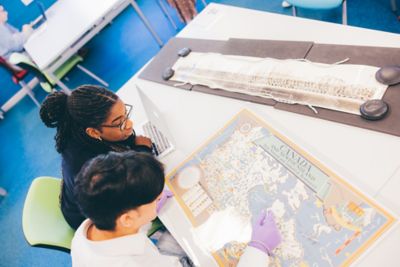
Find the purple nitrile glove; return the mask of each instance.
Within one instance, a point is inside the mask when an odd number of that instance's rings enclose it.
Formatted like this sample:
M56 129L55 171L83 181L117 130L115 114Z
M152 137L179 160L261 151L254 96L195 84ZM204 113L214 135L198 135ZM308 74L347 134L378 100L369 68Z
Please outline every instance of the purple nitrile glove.
M157 203L156 204L156 212L158 213L165 204L168 199L173 197L175 195L172 192L166 189L164 190L163 191L161 197Z
M279 230L276 225L273 213L269 211L267 215L263 209L257 219L252 226L252 233L251 240L248 245L256 248L270 255L272 250L276 248L281 242L281 236Z

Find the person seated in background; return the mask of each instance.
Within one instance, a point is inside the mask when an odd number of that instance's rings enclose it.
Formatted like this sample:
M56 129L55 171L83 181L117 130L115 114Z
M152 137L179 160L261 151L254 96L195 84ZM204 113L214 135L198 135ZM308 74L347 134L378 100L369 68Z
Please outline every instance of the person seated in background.
M82 211L88 219L83 222L76 232L72 241L71 252L73 267L96 266L126 266L167 267L192 266L186 255L178 257L161 254L151 240L140 230L155 218L167 199L164 188L165 179L163 165L149 154L133 151L120 153L112 152L105 155L100 155L86 163L78 175L75 186L75 195ZM251 239L239 262L238 267L248 267L269 266L269 256L273 249L281 243L281 237L272 214L263 212L253 224L253 231Z
M142 136L136 136L130 116L132 106L126 104L113 92L103 87L94 85L84 85L77 88L69 95L62 92L55 92L48 95L42 104L40 110L40 116L42 121L47 127L56 128L56 149L62 156L62 170L63 180L61 198L61 210L68 224L75 229L80 225L85 218L80 211L74 196L73 191L76 176L85 162L99 155L112 151L127 151L131 150L152 153L152 143L150 139Z
M25 25L22 27L22 31L19 31L14 27L7 23L8 19L8 12L4 8L4 7L0 5L0 56L7 60L11 53L16 52L20 52L24 50L23 46L26 41L30 35L34 31L30 25Z

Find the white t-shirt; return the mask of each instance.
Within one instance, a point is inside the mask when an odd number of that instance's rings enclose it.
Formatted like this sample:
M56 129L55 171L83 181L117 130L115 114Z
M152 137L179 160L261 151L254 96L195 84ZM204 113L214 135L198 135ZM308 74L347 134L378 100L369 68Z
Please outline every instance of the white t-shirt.
M73 239L71 248L72 264L73 267L128 267L182 267L177 257L161 255L156 247L144 232L103 241L92 241L87 238L87 232L92 223L88 218L80 226L77 230ZM269 259L268 255L253 247L247 247L239 262L238 267L266 267L269 263Z
M162 266L171 267L182 267L177 257L161 255L157 248L147 236L145 233L140 232L136 234L121 237L103 241L92 241L87 238L87 231L92 222L89 220L85 220L77 230L73 239L71 248L72 264L73 267L120 267L124 266L135 267L158 267Z

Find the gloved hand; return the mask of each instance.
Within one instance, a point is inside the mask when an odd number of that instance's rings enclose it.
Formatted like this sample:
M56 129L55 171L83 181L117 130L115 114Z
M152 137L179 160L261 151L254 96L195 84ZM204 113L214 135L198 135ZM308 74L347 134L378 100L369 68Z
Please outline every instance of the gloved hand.
M272 250L276 248L281 242L281 236L278 228L275 222L273 213L269 211L268 214L263 210L259 215L257 219L252 226L252 233L251 240L248 245L256 248L270 255Z
M165 204L168 199L173 197L175 195L172 192L166 189L164 189L162 193L160 198L156 204L156 212L158 213Z

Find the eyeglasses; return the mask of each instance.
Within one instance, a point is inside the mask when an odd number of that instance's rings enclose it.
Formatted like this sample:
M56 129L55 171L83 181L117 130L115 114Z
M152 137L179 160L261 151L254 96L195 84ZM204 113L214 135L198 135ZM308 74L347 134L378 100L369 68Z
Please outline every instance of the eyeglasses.
M124 119L117 125L99 125L102 127L114 128L118 128L122 131L126 129L126 123L130 116L132 109L132 105L126 104L125 105L126 110Z

